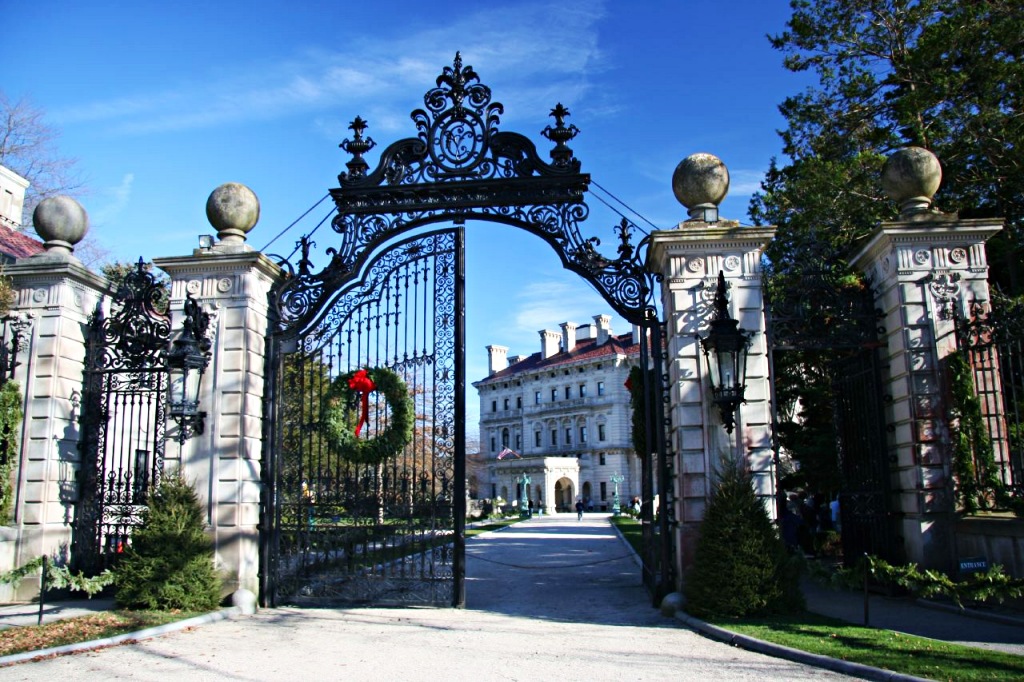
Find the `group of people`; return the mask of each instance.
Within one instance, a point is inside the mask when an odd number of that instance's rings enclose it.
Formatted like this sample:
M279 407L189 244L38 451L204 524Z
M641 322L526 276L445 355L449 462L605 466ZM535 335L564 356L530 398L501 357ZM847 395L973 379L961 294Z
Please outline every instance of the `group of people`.
M788 550L792 552L801 551L809 555L814 555L818 552L815 543L816 538L831 531L839 532L841 528L839 501L838 495L830 502L823 493L808 494L805 490L785 495L785 503L780 506L780 517L778 521L782 538Z

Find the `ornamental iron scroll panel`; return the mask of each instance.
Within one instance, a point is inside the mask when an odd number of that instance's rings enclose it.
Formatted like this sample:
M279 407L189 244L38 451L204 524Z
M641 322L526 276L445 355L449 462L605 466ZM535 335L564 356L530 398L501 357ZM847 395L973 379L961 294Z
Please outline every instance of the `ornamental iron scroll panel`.
M387 240L424 225L479 220L516 226L542 238L554 249L564 267L577 273L593 285L618 314L634 324L645 324L647 310L654 306L654 276L643 266L644 242L636 247L630 242L634 226L625 218L615 229L618 237L617 255L610 258L599 254L600 238L582 236L578 226L590 213L584 198L590 182L568 144L580 131L564 122L570 111L560 104L551 111L556 123L541 132L553 145L550 164L542 160L533 142L521 134L497 130L503 105L491 101L491 91L457 53L452 67L445 67L435 86L424 95L424 108L411 112L418 136L396 141L382 152L378 166L372 172L363 156L377 144L364 134L368 123L358 116L350 125L353 136L340 144L353 158L347 163L348 171L338 176L340 187L330 190L338 211L331 227L342 236L339 247L326 249L331 262L320 273L310 273L308 256L301 260L296 273L276 292L276 309L285 326L304 329L329 307L323 299L356 274L369 255Z
M772 411L774 463L779 473L784 445L781 433L780 405L793 406L801 395L792 389L794 375L801 386L813 383L812 378L821 375L818 385L832 400L831 417L835 448L819 454L823 457L835 456L838 479L844 561L853 562L867 551L893 561L896 543L895 520L890 508L889 479L890 458L879 357L882 312L875 307L874 292L819 240L820 250L804 257L803 264L784 272L766 266L764 280L765 308ZM789 420L799 429L799 417L791 414ZM779 377L789 374L789 390ZM812 490L808 493L837 492Z
M998 470L999 482L1019 496L1024 495L1024 306L998 297L991 306L976 302L970 304L967 318L956 317L956 334L958 349L966 355L972 372L975 394L978 399L992 451L992 458Z
M293 337L277 337L273 342L272 456L268 469L272 499L264 525L267 530L262 576L264 600L271 604L355 604L457 606L463 604L465 491L464 418L462 368L462 335L463 228L454 228L408 238L387 248L370 261L362 278L331 294L332 304L314 326ZM324 397L332 383L353 370L370 367L388 368L403 378L413 399L415 418L412 440L402 451L377 463L352 462L324 430ZM382 395L372 391L365 437L374 438L388 423L389 410Z
M357 116L349 126L352 134L339 145L352 157L339 177L339 187L330 191L338 212L330 225L340 236L338 244L324 250L330 262L318 272L313 270L312 241L304 236L297 245L301 254L295 264L282 263L289 276L274 292L272 304L280 324L280 338L298 339L303 352L311 352L324 339L346 286L360 277L372 255L406 233L436 224L465 225L467 221L498 223L522 229L543 239L556 253L564 267L585 278L620 316L652 333L657 324L655 277L645 266L647 237L634 246L632 239L636 226L624 219L614 227L615 256L600 254L601 238L582 236L579 226L590 214L585 198L590 182L569 144L580 131L566 121L570 110L558 103L550 113L555 121L540 132L553 145L545 162L532 141L521 134L497 129L504 106L491 100L491 91L457 52L452 67L445 67L424 97L424 106L410 113L418 135L389 144L372 171L364 156L376 147L365 120ZM669 456L664 426L664 404L659 399L649 414L649 441L658 460L652 470L666 467ZM659 395L664 394L662 359L642 353L641 365L653 368ZM673 585L671 561L652 569L660 585ZM670 504L667 487L659 497L664 511ZM652 523L656 511L645 506L644 516ZM670 538L667 525L659 535ZM663 526L669 514L659 514Z
M131 530L141 522L149 490L158 485L164 464L167 381L166 353L171 329L169 316L159 309L167 291L140 259L136 267L129 272L113 297L109 318L98 307L89 324L81 419L79 493L73 534L72 559L81 570L98 571L110 566L130 542Z

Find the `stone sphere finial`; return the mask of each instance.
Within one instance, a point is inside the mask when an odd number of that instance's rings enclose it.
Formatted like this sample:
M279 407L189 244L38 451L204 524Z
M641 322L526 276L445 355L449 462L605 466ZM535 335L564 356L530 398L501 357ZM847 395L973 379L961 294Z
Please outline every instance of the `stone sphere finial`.
M901 217L907 217L930 210L933 197L941 184L942 172L939 160L931 151L918 147L907 147L896 152L887 159L882 170L882 188L888 196L899 204Z
M717 208L728 192L730 181L727 167L719 158L711 154L702 152L690 155L681 161L675 170L672 180L673 191L678 201L688 209L690 220L712 222L708 218L713 216L713 221L717 221Z
M68 196L55 196L42 200L36 207L33 214L33 222L36 232L44 241L46 256L73 259L74 246L83 239L89 228L87 212L76 200Z
M209 197L206 206L207 217L212 226L218 230L218 238L222 243L230 245L240 245L245 242L247 234L259 220L260 207L258 199L252 190L240 183L225 183L214 190Z

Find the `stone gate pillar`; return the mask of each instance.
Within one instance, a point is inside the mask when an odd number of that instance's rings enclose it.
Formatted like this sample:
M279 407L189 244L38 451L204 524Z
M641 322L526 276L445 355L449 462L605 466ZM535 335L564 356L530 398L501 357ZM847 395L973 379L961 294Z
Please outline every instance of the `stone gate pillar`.
M74 246L87 234L88 220L85 210L70 197L54 197L41 202L32 216L37 233L45 240L45 251L4 267L4 275L10 277L15 296L10 309L14 326L20 326L20 351L14 359L18 364L14 379L22 389L24 412L16 464L13 470L14 518L0 520L0 573L18 567L42 555L68 559L81 458L78 450L80 405L89 318L106 302L108 280L88 269L73 255ZM18 585L0 586L0 601L33 599L38 596L39 576L31 575Z
M968 303L989 301L985 241L1002 229L1001 221L992 219L960 220L956 214L943 214L930 207L941 180L940 162L927 150L912 147L896 152L885 164L882 181L887 195L900 204L900 220L882 223L851 263L871 280L878 306L884 314L883 377L886 395L892 398L886 413L890 428L892 509L907 560L930 568L949 569L953 557L952 524L954 517L951 470L951 444L945 418L943 359L956 350L954 312L966 317Z
M226 592L241 588L258 593L260 519L266 342L270 330L269 293L282 274L277 264L245 243L247 233L254 227L260 214L257 197L244 185L229 183L214 190L207 203L207 216L218 232L219 241L206 248L196 249L191 256L158 258L153 260L171 279L172 340L181 331L183 302L189 293L210 315L211 360L201 383L200 409L206 413L204 432L179 444L171 423L166 458L169 467L178 459L185 475L207 505L207 522L212 529L216 548L216 567L226 581Z
M663 276L662 299L667 328L667 366L669 378L671 432L675 477L669 486L674 489L675 518L678 522L678 576L692 563L694 548L716 470L722 458L743 458L754 475L757 491L769 501L775 494L771 444L767 353L762 298L761 253L776 231L774 227L741 227L737 221L718 220L717 207L728 191L728 171L720 160L709 154L693 154L677 166L672 185L678 200L689 209L690 218L673 230L653 232L648 259L650 269ZM741 328L754 333L747 361L746 402L739 410L733 434L727 433L711 398L706 364L696 334L706 335L720 271L729 286L730 312Z

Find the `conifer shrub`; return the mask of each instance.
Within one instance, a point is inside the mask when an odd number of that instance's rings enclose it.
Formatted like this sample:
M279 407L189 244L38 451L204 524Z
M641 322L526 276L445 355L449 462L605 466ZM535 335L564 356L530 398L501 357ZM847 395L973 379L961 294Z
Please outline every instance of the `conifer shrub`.
M150 494L148 507L141 525L133 531L131 542L116 569L116 600L123 608L136 609L201 611L215 609L220 603L220 582L213 565L213 543L204 532L203 511L197 494L178 472L165 476L156 490Z
M775 530L763 504L756 496L750 476L739 464L723 462L701 528L700 536L695 549L694 562L683 583L687 611L697 617L739 617L799 611L804 605L799 586L800 564L797 558L789 554Z

